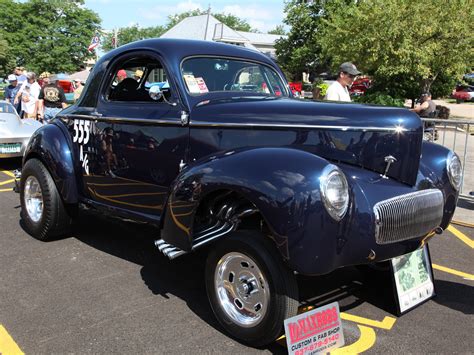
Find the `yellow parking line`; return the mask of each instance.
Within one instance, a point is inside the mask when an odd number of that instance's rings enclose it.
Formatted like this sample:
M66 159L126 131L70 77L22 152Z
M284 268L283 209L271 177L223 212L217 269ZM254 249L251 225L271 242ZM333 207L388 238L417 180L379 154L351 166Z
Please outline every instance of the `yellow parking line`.
M15 175L11 172L6 170L2 170L1 172L11 177L15 177Z
M474 275L456 270L443 266L436 264L432 264L432 267L435 269L458 276L462 277L469 280L474 280Z
M396 322L396 318L385 316L383 320L384 321L377 321L343 312L340 313L341 319L351 321L362 324L383 329L390 330Z
M22 355L24 354L16 343L6 330L1 324L0 326L0 354L5 355Z
M0 182L0 185L3 185L14 182L15 180L16 179L12 179L8 180Z
M359 354L370 349L374 345L376 340L376 336L375 332L372 328L359 325L357 325L360 331L360 336L358 340L354 343L347 346L336 349L330 352L332 354Z
M0 192L6 192L13 191L13 188L9 188L5 189L0 189Z
M474 241L472 240L464 234L457 229L451 225L449 225L447 229L450 232L454 235L459 239L469 246L469 247L474 248Z
M451 222L452 224L456 224L462 226L472 228L474 228L474 224L472 223L468 223L468 222L452 220Z

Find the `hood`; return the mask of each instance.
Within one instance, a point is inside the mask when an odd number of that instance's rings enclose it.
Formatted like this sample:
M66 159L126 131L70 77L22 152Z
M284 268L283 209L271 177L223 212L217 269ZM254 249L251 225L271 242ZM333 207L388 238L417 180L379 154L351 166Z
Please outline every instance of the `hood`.
M0 115L0 138L20 138L29 137L43 124L33 119L21 119L13 114L5 113Z
M260 97L235 97L212 100L206 100L196 105L192 110L190 116L191 127L209 127L227 129L245 129L254 131L258 130L265 131L267 135L274 131L288 131L288 139L285 145L311 152L332 161L355 165L384 174L386 169L388 156L392 156L395 160L390 166L386 175L411 185L415 184L420 159L423 130L422 122L418 116L406 109L345 103L315 102L295 99ZM258 141L248 141L246 145L258 145ZM281 138L275 145L282 145Z

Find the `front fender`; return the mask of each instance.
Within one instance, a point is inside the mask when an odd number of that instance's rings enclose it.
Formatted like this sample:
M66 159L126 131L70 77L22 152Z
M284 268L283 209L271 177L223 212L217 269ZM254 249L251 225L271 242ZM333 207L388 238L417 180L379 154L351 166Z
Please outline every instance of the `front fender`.
M447 161L450 151L448 148L431 142L423 142L422 150L422 154L419 171L423 175L423 179L418 178L417 184L419 189L424 188L423 184L432 185L443 191L444 199L444 216L441 226L443 229L447 228L452 218L458 199L459 193L451 184L448 176L447 167Z
M25 151L23 159L23 166L30 158L38 158L45 165L52 177L60 194L65 202L69 204L74 204L78 202L78 195L77 184L71 151L71 144L69 136L65 134L66 130L61 121L55 119L54 123L45 125L41 127L33 134Z
M165 241L184 250L191 250L194 216L201 200L210 193L217 190L230 190L238 193L256 206L264 218L281 253L287 259L291 258L289 250L298 245L298 240L305 237L305 233L309 230L316 232L320 230L336 233L338 226L327 213L320 198L319 181L319 174L329 163L324 159L312 154L299 150L287 148L254 148L254 149L226 152L198 162L183 171L174 182L167 204L163 226L162 237Z

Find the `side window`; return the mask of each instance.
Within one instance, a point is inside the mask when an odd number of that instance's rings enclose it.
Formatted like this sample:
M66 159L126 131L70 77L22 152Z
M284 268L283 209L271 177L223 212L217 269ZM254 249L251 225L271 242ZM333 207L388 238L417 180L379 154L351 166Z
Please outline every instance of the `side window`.
M156 96L150 95L150 88L157 85L163 93L162 100L170 99L170 88L167 81L167 76L165 71L160 62L153 58L145 57L135 57L115 66L111 80L107 88L107 91L105 96L108 101L122 101L153 102L157 102Z

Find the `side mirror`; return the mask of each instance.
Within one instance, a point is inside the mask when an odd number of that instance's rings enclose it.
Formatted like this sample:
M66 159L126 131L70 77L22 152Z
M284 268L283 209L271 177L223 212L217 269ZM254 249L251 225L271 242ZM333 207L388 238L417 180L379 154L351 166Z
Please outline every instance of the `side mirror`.
M161 100L163 96L163 93L160 88L159 85L154 85L150 87L149 91L149 95L152 100L157 101Z

